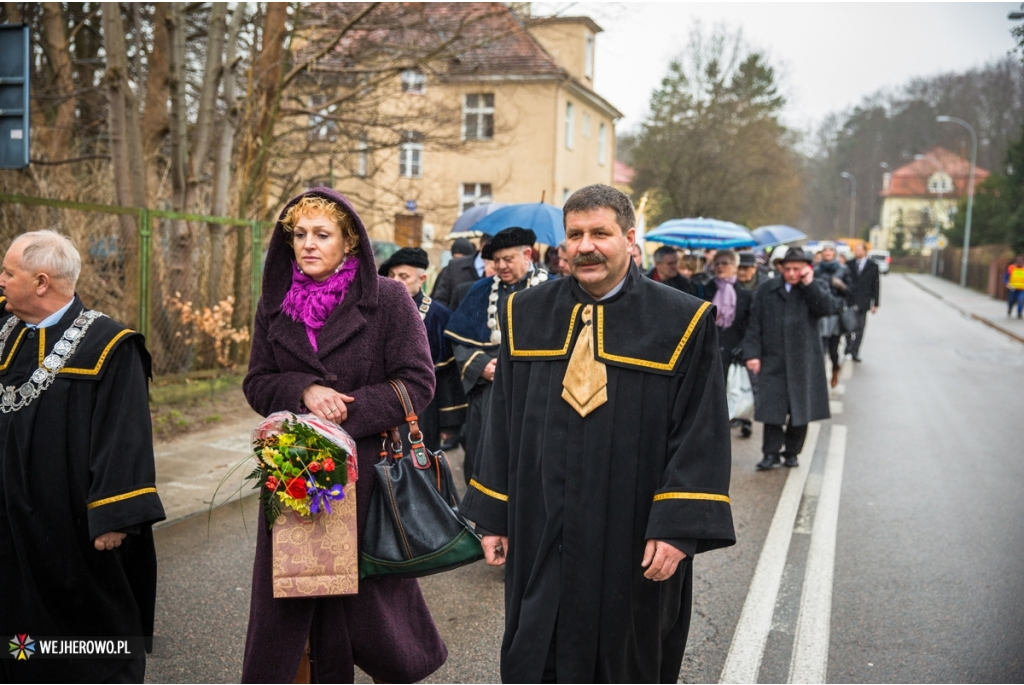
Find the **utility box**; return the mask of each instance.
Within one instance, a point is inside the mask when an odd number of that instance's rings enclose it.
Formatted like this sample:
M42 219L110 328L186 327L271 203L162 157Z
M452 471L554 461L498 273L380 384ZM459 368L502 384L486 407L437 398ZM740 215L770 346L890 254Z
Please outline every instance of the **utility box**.
M20 169L29 166L30 134L30 55L29 46L30 34L28 25L12 24L0 24L0 169Z

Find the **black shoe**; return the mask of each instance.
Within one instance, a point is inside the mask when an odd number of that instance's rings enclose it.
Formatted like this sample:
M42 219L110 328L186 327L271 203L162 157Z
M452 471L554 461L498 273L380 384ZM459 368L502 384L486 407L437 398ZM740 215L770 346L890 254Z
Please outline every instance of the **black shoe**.
M755 466L756 470L768 470L779 466L781 462L780 456L776 453L771 455L765 455L763 459Z
M858 356L860 355L853 355L852 357L853 361L857 363L861 363L862 361L862 359Z
M784 467L795 467L799 466L797 456L785 454L784 457Z
M447 452L451 451L455 449L459 446L459 436L455 436L443 441L440 446L440 450Z
M741 438L749 438L752 434L752 426L748 423L743 423L741 426Z

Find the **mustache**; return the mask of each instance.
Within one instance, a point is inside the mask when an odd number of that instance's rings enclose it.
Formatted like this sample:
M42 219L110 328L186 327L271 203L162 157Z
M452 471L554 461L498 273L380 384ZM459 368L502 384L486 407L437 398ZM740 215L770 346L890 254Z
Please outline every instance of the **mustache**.
M577 266L603 264L608 261L607 257L597 251L590 253L577 254L572 260L572 265Z

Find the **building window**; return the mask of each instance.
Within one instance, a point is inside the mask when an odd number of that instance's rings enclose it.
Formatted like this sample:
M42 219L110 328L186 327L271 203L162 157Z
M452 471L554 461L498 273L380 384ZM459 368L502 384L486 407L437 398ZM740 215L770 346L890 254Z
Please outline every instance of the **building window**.
M582 134L584 138L588 139L591 137L592 129L592 120L591 116L588 112L584 112L582 116Z
M565 145L566 149L572 150L574 146L573 131L574 109L573 103L568 102L566 106L565 121Z
M585 64L585 76L589 79L593 80L594 66L594 59L595 39L594 35L588 33L586 39Z
M485 183L463 183L461 186L460 209L460 215L471 208L481 205L492 203L492 191L491 184Z
M600 165L606 165L607 149L607 128L605 123L601 123L599 126L598 139L598 161Z
M402 142L400 148L400 167L399 172L401 177L410 178L422 178L423 148L423 133L414 131L403 131L402 136Z
M406 69L401 72L401 88L403 93L418 94L424 94L426 81L425 75L420 69Z
M563 193L562 204L564 205L566 201L567 202L571 195L571 192L569 188L565 188L563 189Z
M314 94L309 97L309 109L316 113L309 114L308 139L312 141L332 141L336 139L337 129L337 123L333 118L329 118L335 107L325 107L328 97L324 94Z
M464 95L463 140L489 140L494 138L494 93L473 93Z
M356 172L358 177L367 177L369 168L369 143L367 133L361 134L357 143L357 168Z

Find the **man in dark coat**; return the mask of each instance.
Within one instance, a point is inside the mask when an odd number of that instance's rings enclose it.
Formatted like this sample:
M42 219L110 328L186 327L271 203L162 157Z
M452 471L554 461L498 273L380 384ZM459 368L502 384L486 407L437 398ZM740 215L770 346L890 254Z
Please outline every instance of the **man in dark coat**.
M0 682L143 682L146 650L153 634L157 573L152 524L165 518L157 492L147 385L151 362L141 336L98 312L87 309L74 292L82 261L71 240L52 231L36 231L17 237L4 258L0 286L7 293L0 322L0 584L0 632L15 652L0 665ZM43 653L38 638L77 640L92 638L124 640L129 650L119 658L52 658Z
M426 280L426 270L429 266L429 258L425 251L418 247L407 248L397 251L379 267L378 273L403 284L413 298L425 327L433 361L436 379L435 394L430 403L419 415L419 425L423 434L424 443L430 451L440 449L442 439L447 439L451 433L457 433L465 420L467 403L449 340L443 335L452 313L447 307L434 301L423 293L422 288Z
M655 251L653 257L655 266L646 274L648 278L689 294L696 294L696 290L689 279L678 272L678 254L673 247L665 245Z
M738 281L737 271L739 259L739 255L731 249L717 251L713 263L715 277L706 284L703 289L704 299L715 304L717 309L716 324L718 328L720 352L724 373L727 380L730 366L734 363L742 363L742 343L747 328L753 296ZM743 437L750 437L752 422L748 419L737 419Z
M440 272L431 293L432 299L455 311L451 303L452 298L459 285L466 283L472 283L484 277L484 258L481 252L474 252L469 255L455 258ZM485 235L481 239L481 247L484 248L490 237ZM453 248L453 258L455 253Z
M577 190L563 205L571 276L510 296L501 314L502 342L480 462L460 509L484 531L483 544L488 564L506 565L505 628L501 651L501 682L677 682L691 617L692 555L735 543L729 498L730 438L713 305L647 279L631 262L635 217L628 197L610 186L596 185Z
M847 265L850 278L850 286L848 292L848 303L855 309L857 316L857 329L849 334L846 355L851 356L855 362L860 362L859 350L862 343L868 312L875 313L880 303L880 274L878 266L873 260L868 258L864 243L858 243L854 248L854 261Z
M767 273L762 273L762 267L759 266L755 254L751 252L738 252L739 260L737 275L737 281L739 285L750 293L754 292L761 283L768 279Z
M834 312L834 304L826 284L814 277L812 256L800 248L790 248L781 262L782 278L770 279L755 292L750 320L743 342L743 354L749 370L758 375L758 390L755 403L755 420L764 422L763 459L757 466L758 470L771 469L783 461L788 468L798 466L797 456L802 449L809 422L830 418L828 392L818 320Z
M501 337L498 321L498 315L511 293L532 287L548 280L547 272L537 267L532 260L535 234L532 230L514 227L499 232L483 249L482 258L494 261L495 274L492 278L482 279L474 284L450 320L445 333L451 340L468 405L464 431L465 443L464 476L468 485L476 463L484 421L488 407Z

